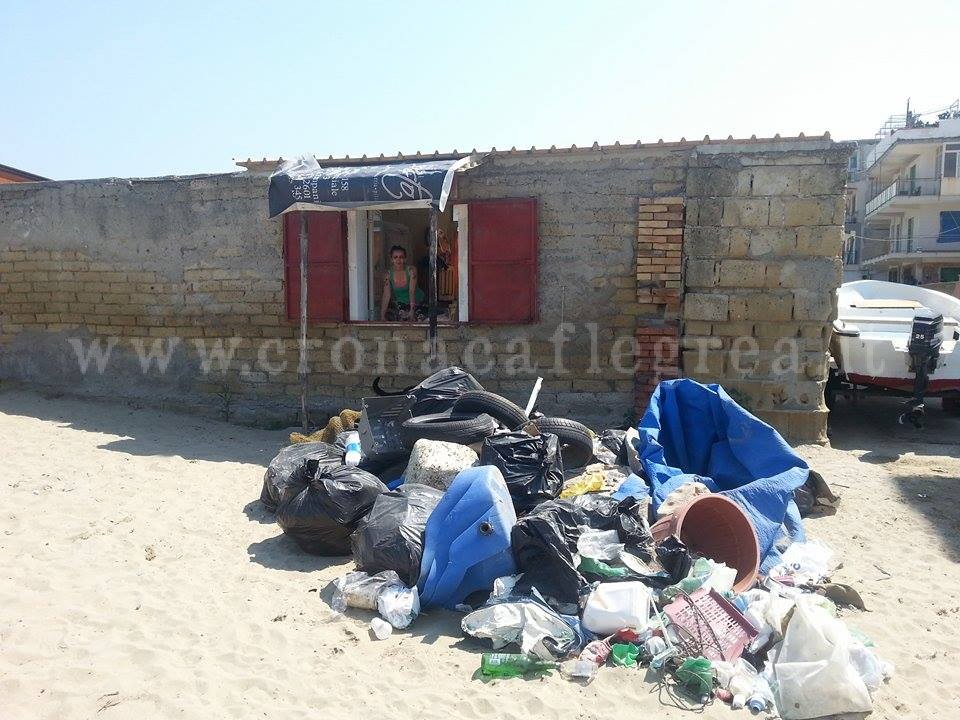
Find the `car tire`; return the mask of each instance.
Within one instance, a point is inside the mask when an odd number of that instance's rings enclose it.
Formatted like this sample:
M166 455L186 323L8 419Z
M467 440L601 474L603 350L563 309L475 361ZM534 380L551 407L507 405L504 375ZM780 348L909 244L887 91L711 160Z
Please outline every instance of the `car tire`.
M516 429L527 422L527 416L521 408L511 401L497 394L486 391L469 391L461 395L452 408L452 413L466 415L487 414L511 430Z
M496 431L497 423L490 415L482 414L477 416L441 413L415 417L405 421L400 428L400 437L406 447L412 449L417 440L424 439L442 441L468 445L479 442Z
M535 421L535 424L541 432L547 432L557 435L561 445L561 454L565 469L578 468L588 464L593 457L593 438L589 429L584 424L564 418L544 417Z

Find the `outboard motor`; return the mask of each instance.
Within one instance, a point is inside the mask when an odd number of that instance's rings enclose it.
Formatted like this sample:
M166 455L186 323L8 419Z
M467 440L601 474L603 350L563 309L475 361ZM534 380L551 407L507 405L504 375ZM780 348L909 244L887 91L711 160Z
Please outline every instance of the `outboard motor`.
M909 357L909 371L915 375L912 397L906 402L910 409L900 415L899 422L903 424L908 421L918 428L922 426L920 420L925 413L924 398L929 382L929 376L934 373L937 367L942 342L943 318L942 314L925 307L920 307L915 312L908 349Z

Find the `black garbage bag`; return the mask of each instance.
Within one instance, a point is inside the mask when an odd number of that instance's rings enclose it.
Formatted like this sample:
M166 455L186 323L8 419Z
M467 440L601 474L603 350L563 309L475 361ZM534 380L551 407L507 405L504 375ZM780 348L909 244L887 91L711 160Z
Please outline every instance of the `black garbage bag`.
M296 484L289 487L277 510L277 520L284 533L291 536L304 551L313 554L331 556L348 555L350 551L350 534L355 530L360 519L370 511L378 495L387 490L386 486L376 477L359 468L342 465L328 466L314 459L306 461L306 469L298 474Z
M320 442L295 443L283 448L269 464L265 473L260 500L270 511L275 511L282 500L286 489L301 482L301 475L306 469L306 460L313 459L324 465L340 465L343 461L343 451L330 444Z
M600 446L597 452L597 458L603 462L610 465L619 465L623 466L628 465L627 449L625 443L626 431L617 429L608 429L603 431L598 435L598 439Z
M522 430L488 437L484 440L480 455L480 465L491 465L497 467L503 476L518 514L531 510L542 502L555 499L561 491L564 479L564 473L557 435L545 433L533 437Z
M620 541L625 545L627 550L636 555L646 562L650 562L653 558L654 540L647 521L648 502L631 496L619 501L607 495L589 493L581 495L573 499L573 503L585 513L588 526L598 530L616 530Z
M445 412L451 410L457 399L466 391L483 390L482 385L470 374L458 367L452 366L435 373L426 378L409 392L415 399L410 411L414 417Z
M544 598L562 603L577 603L580 593L586 586L586 581L577 569L574 557L577 549L577 541L581 533L580 526L587 525L587 514L574 503L564 500L554 500L542 503L529 514L519 520L512 530L511 539L512 552L519 572L524 573L515 587L515 592L529 594L530 589L535 587Z
M412 587L418 582L422 555L424 530L428 518L443 496L443 491L424 485L412 483L401 485L397 490L384 492L377 497L371 510L360 522L350 538L352 553L358 569L372 575L387 570L394 570L407 587Z

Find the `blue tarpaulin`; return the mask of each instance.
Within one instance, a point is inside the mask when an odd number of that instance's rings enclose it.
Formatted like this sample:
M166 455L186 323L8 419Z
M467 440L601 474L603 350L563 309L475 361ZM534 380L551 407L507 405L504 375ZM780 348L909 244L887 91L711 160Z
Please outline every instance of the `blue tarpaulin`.
M769 569L780 557L774 545L784 532L792 541L804 541L804 530L792 492L806 482L810 471L808 464L793 451L776 430L741 407L717 384L705 385L689 379L662 381L653 393L647 410L639 424L639 457L651 489L654 512L674 488L695 480L735 501L748 515L756 530L761 554L761 570Z

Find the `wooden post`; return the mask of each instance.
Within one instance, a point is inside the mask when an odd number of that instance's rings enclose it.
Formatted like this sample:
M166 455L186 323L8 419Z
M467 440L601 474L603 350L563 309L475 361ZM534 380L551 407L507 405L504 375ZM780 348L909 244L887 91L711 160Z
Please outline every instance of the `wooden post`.
M428 334L431 368L435 371L438 358L437 335L437 269L438 221L439 213L437 209L431 207L429 213L429 294L428 298L429 324Z
M300 268L300 323L299 362L298 369L301 385L301 409L302 427L305 434L308 430L307 395L308 382L307 361L307 309L308 287L307 261L308 247L307 213L300 211L299 240Z

